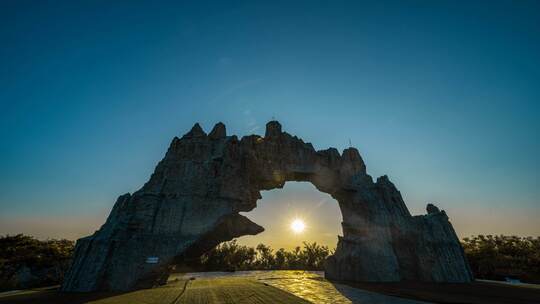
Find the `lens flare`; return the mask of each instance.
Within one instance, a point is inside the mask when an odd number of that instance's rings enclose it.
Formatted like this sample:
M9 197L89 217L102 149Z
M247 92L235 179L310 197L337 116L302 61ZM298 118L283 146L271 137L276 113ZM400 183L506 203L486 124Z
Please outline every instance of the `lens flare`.
M293 232L298 234L304 231L306 226L303 220L298 218L293 220L290 226Z

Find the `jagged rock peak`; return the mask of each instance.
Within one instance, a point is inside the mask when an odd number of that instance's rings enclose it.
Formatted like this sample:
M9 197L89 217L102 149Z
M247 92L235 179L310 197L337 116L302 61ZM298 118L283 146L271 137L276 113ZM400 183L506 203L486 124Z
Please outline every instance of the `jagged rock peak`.
M225 138L226 136L226 127L222 122L218 122L213 128L209 134L209 137L212 139L218 139Z
M189 132L185 134L182 138L189 138L204 137L208 135L204 132L204 131L199 124L200 123L195 123L195 124Z
M440 211L438 207L433 204L429 203L428 205L427 203L426 210L428 214L431 214L440 213Z
M352 160L360 159L360 155L358 150L357 149L353 147L350 147L343 150L342 158Z
M272 120L274 121L270 121L266 124L266 128L265 137L273 137L281 135L282 131L282 127L280 123L278 121Z
M353 167L359 171L365 172L366 170L366 166L357 149L353 147L349 147L343 151L342 157L342 161L344 162L351 163Z
M387 175L383 175L379 177L378 176L376 183L377 185L385 187L395 188L395 185L392 183Z
M339 159L341 158L341 156L336 148L332 147L329 148L325 150L321 150L317 151L319 152L330 155L331 157Z
M377 178L377 183L380 184L389 183L390 181L387 175L383 175Z
M318 154L326 158L329 163L332 164L339 164L339 163L341 160L341 156L336 148L332 148L332 147L325 150L321 150L317 151Z

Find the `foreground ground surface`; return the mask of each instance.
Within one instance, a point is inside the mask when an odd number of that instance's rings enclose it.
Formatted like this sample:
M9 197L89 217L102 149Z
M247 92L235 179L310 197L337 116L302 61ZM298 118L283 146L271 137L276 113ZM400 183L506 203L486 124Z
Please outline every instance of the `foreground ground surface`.
M0 303L26 304L33 303L47 304L51 303L60 304L64 303L77 304L81 303L102 304L156 304L160 303L173 304L188 303L193 304L264 303L330 303L334 304L351 303L372 304L392 303L401 304L430 303L508 303L512 304L531 303L540 303L540 290L537 286L519 287L489 282L478 282L471 284L414 284L410 283L360 284L330 282L324 279L321 273L301 271L249 271L247 272L221 273L191 273L172 276L167 285L156 288L123 293L115 293L63 294L58 292L56 288L29 290L0 294Z
M266 304L275 303L294 304L299 303L303 304L308 302L291 294L274 287L268 286L263 283L243 278L229 278L225 277L194 280L178 280L161 287L124 293L60 294L56 289L25 292L18 294L0 296L0 303L38 303L42 304L63 303L77 304L81 303L98 304L133 304L137 303L146 304L165 304L232 303L257 303Z

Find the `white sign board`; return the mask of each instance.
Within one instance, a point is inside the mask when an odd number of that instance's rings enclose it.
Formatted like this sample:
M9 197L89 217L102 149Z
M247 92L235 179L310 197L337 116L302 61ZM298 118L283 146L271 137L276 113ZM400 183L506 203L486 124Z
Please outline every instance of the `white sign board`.
M146 263L151 264L157 264L159 262L159 258L154 256L150 257L147 257L146 262Z

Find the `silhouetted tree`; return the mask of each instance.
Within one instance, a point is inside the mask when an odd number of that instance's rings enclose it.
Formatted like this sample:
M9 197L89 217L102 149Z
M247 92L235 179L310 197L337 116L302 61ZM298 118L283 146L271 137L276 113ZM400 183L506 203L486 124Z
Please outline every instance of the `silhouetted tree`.
M327 246L320 246L315 242L311 243L303 242L302 258L303 262L304 269L311 270L316 270L323 269L325 259L329 256L329 250Z
M275 269L286 269L288 265L287 264L287 257L286 255L287 253L284 248L280 248L280 249L276 251L274 261Z
M207 270L226 270L233 269L244 270L251 269L256 260L257 253L254 248L240 245L234 239L233 241L222 243L212 250L204 254L201 258L201 265Z
M297 246L293 251L287 251L281 248L274 253L273 249L269 246L262 244L257 245L256 248L238 245L235 239L234 241L222 243L212 250L208 252L201 257L201 265L203 270L227 270L231 269L244 270L267 270L271 269L322 270L326 259L330 252L327 246L321 246L316 243L310 243L304 242L303 247Z
M540 282L540 237L535 238L529 237L505 236L479 235L469 238L464 238L462 244L470 265L474 273L477 278L486 279L504 280L507 277L519 278L523 281L530 282Z
M60 283L69 266L74 247L74 242L69 240L56 240L54 239L42 241L36 239L30 236L20 234L12 236L8 235L0 237L0 290L4 290L14 288L24 288L50 285Z
M269 246L262 244L258 244L256 248L258 254L257 259L258 269L275 269L275 265L274 260L273 251L270 246Z

